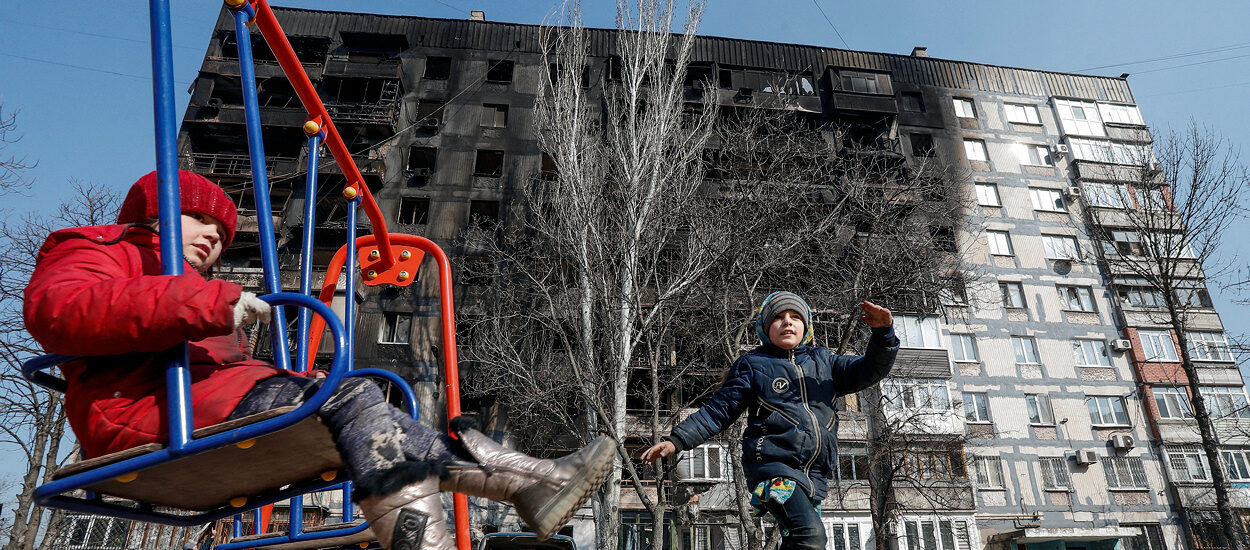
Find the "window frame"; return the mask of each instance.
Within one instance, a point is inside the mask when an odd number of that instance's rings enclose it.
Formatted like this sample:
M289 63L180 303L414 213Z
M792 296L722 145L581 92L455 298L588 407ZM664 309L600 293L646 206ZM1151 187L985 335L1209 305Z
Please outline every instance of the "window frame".
M1049 146L1044 144L1028 143L1017 143L1014 147L1020 166L1053 167L1054 163Z
M1250 395L1247 394L1245 386L1227 386L1203 385L1199 387L1199 391L1208 407L1210 416L1214 419L1231 418L1250 418Z
M1225 471L1226 478L1231 482L1250 482L1250 449L1240 447L1220 448L1220 458Z
M1168 471L1174 482L1187 483L1211 483L1211 468L1201 447L1194 445L1164 445L1164 449ZM1203 477L1195 477L1194 473L1200 473Z
M1005 230L986 230L987 240L989 246L990 256L1015 257L1014 248L1011 241L1010 232ZM1001 237L1002 244L1005 244L1006 249L1005 252L1001 250L1001 246L995 244L994 237Z
M950 348L952 360L957 362L980 363L979 355L976 344L975 335L970 333L950 333Z
M1030 425L1035 426L1044 426L1053 427L1055 424L1053 408L1048 393L1025 393L1026 411L1029 416Z
M1039 187L1029 187L1029 194L1032 207L1034 211L1058 213L1068 213L1069 211L1062 191L1058 189Z
M1073 346L1074 364L1079 367L1113 367L1110 354L1110 350L1105 339L1085 338L1075 338L1071 340ZM1090 356L1090 354L1106 362L1098 362L1092 363L1086 362Z
M927 349L946 349L942 342L940 322L937 316L923 316L903 314L894 315L894 328L896 335L900 340L900 347ZM917 345L912 335L920 337L919 345ZM934 341L928 340L931 335ZM915 328L911 327L914 322Z
M406 345L411 343L412 322L414 316L412 312L384 311L382 321L379 325L379 331L377 343L382 344L397 344ZM406 330L400 331L401 325ZM402 340L395 339L402 335Z
M1139 329L1137 333L1138 339L1141 344L1143 353L1143 360L1149 362L1176 362L1180 360L1176 344L1169 330L1151 330ZM1168 352L1161 356L1157 353L1164 350Z
M1004 102L1004 108L1005 120L1011 123L1017 124L1042 125L1040 118L1040 111L1036 105L1020 103ZM1024 114L1024 120L1017 120L1013 119L1013 108ZM1029 116L1030 112L1032 116Z
M987 392L968 392L964 391L962 396L965 421L968 424L987 424L992 422L991 414L989 409Z
M728 455L728 449L725 445L717 443L705 443L694 448L683 451L678 458L677 474L679 481L694 482L722 482L732 479L731 466ZM715 478L710 475L713 457L718 461L715 467L719 468L720 476ZM701 466L704 476L696 476L696 463ZM683 468L685 473L683 477Z
M1059 457L1039 457L1039 467L1041 474L1042 486L1043 490L1054 491L1068 491L1072 489L1072 485L1071 474L1068 469L1066 457L1061 456Z
M1224 332L1218 331L1186 331L1187 346L1190 352L1191 357L1202 361L1221 362L1234 362L1235 360Z
M1063 311L1096 313L1098 310L1096 301L1094 298L1092 286L1076 285L1067 285L1061 284L1056 286ZM1073 309L1072 304L1074 297L1080 309ZM1083 298L1088 298L1088 308L1086 308L1086 304Z
M1004 309L1028 309L1028 302L1024 290L1022 282L1018 281L999 281L1000 294ZM1015 299L1018 298L1018 303Z
M1127 403L1123 396L1107 396L1093 395L1086 397L1087 408L1090 415L1091 426L1095 428L1112 427L1132 427L1128 412ZM1119 410L1115 409L1118 402ZM1104 412L1104 403L1107 407ZM1123 419L1119 418L1122 413Z
M989 162L988 148L984 140L964 138L963 141L965 155L968 161L985 162Z
M1002 490L1006 488L1005 483L1005 472L1003 468L1002 460L1001 456L974 455L971 460L978 490Z
M974 189L976 193L978 205L982 206L997 207L1002 207L1002 203L997 184L990 182L975 182ZM984 199L989 199L988 195L981 193L985 188L992 192L993 203L984 202Z
M482 103L481 118L478 126L483 128L500 129L507 128L510 108L508 104L504 103ZM488 122L488 113L490 119Z
M976 542L971 540L975 519L937 516L930 515L926 516L906 516L899 518L899 550L962 550L973 547Z
M1124 185L1110 182L1081 182L1082 196L1088 205L1093 207L1119 209L1127 209L1130 203L1128 192Z
M952 106L957 118L977 119L977 111L974 99L965 97L952 97Z
M1079 242L1075 236L1058 234L1041 234L1044 250L1046 255L1046 259L1053 260L1058 260L1081 261L1083 257Z
M1148 479L1145 471L1143 458L1139 457L1103 456L1100 460L1109 489L1114 490L1118 489L1122 490L1149 489Z
M884 408L895 410L948 411L952 409L951 391L945 379L913 378L888 378L881 383Z
M1174 420L1189 420L1194 418L1191 401L1188 393L1185 388L1174 386L1153 386L1151 391L1155 401L1157 414L1159 419Z

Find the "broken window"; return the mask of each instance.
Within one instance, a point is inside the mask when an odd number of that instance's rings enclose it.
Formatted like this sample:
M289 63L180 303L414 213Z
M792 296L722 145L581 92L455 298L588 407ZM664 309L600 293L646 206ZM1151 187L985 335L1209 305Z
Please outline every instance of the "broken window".
M470 222L477 222L485 224L492 224L499 221L500 209L500 202L496 200L471 200L469 209Z
M706 86L708 82L711 82L711 86L715 87L716 74L713 68L710 64L701 64L691 63L687 68L684 83L685 87L701 87Z
M278 108L300 108L302 104L290 83L285 77L272 77L259 82L257 88L258 102L261 107Z
M466 256L463 263L461 283L470 286L487 286L491 284L494 278L495 272L495 265L490 256L480 255Z
M545 180L549 181L554 180L558 177L558 167L554 158L549 154L544 151L541 155L541 160L540 177Z
M402 197L400 203L400 208L397 223L404 225L424 225L428 223L428 219L430 203L430 199L425 197Z
M486 81L496 83L510 83L513 79L514 62L510 60L488 60L488 68L486 77Z
M380 327L378 343L407 344L410 340L410 336L413 313L388 312L384 312L383 317L383 322Z
M451 71L451 57L431 56L426 58L426 63L423 78L433 80L445 80L449 79Z
M429 176L434 170L436 166L437 154L437 149L433 147L419 146L414 146L409 148L409 155L406 170L416 175Z
M416 120L420 125L425 126L437 127L441 123L443 114L444 102L440 100L430 99L419 99L416 110Z
M361 78L335 77L326 77L325 88L329 93L332 102L345 103L377 103L396 100L399 83L397 79Z
M902 100L902 106L905 111L923 113L925 112L925 107L922 95L917 92L904 92L901 94Z
M487 103L482 105L482 113L480 125L483 127L498 128L503 128L507 126L508 109L508 105L504 104L493 104Z
M502 176L504 157L503 151L495 150L477 150L474 171L474 176L497 177Z
M395 59L403 51L408 49L408 42L406 36L399 34L388 34L353 32L340 32L344 46L348 51L348 60L355 62L377 62Z
M561 72L564 70L564 65L557 63L553 63L549 65L549 77L550 83L554 86L559 80ZM590 78L589 67L583 66L580 77L580 86L587 89L590 85Z
M213 106L230 105L241 106L243 101L241 81L239 77L235 76L215 75L212 81L212 89L208 101L208 105Z
M931 134L922 134L918 133L909 135L912 148L913 155L920 157L931 157L935 155L933 138Z

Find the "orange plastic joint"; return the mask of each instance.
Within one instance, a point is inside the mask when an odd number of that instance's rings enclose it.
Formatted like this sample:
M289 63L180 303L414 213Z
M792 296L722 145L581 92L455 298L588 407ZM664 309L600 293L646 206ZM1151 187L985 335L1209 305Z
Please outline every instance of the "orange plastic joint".
M305 134L311 136L316 134L321 130L322 124L320 116L308 119L302 127Z
M240 9L243 5L248 4L248 0L225 0L225 4L232 9Z

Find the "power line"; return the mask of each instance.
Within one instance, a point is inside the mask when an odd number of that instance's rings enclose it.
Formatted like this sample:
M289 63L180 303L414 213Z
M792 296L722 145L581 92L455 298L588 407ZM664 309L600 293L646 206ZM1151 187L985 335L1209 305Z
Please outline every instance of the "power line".
M1215 59L1178 65L1136 72L1135 74L1144 74L1154 72L1193 66L1217 62L1250 57L1250 53L1241 55Z
M105 74L134 79L146 82L151 82L151 76L145 76L108 70L65 63L43 59L1 52L0 56L13 58L52 65ZM175 83L190 86L191 82L181 81L175 81Z
M1140 96L1141 98L1158 97L1182 94L1202 92L1206 91L1243 86L1250 86L1250 81L1243 82L1216 86L1169 92Z
M13 23L19 26L40 28L88 36L141 44L146 46L150 44L149 40L143 40L120 36L96 33L67 28L41 24L23 20L21 21L4 21L7 23ZM173 47L178 49L197 50L197 48L186 46L174 45Z
M832 21L820 5L818 0L812 0L814 4L817 8L846 48L851 48L847 42L840 33Z
M442 5L462 13L471 14L471 12L462 8L456 6L448 3L441 0L432 0L435 2Z
M1105 65L1101 66L1079 69L1074 72L1082 72L1101 69L1124 66L1154 62L1208 54L1211 53L1219 53L1243 48L1250 47L1250 42L1235 44L1185 52L1159 57L1135 61Z

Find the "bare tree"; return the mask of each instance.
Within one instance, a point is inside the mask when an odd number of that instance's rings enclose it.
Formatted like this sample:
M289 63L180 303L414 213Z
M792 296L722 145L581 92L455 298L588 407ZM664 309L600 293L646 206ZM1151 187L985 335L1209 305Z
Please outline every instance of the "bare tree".
M31 501L33 489L46 482L69 453L63 451L66 435L65 412L60 395L31 384L20 376L21 363L41 353L39 346L25 331L22 316L22 294L33 270L37 252L50 232L60 228L106 224L114 221L120 198L114 190L102 186L71 182L73 193L50 214L29 213L0 223L0 328L0 358L3 362L3 370L0 374L0 441L14 446L22 451L26 464L25 473L20 481L12 528L6 550L33 550L42 526L48 526L43 541L55 540L61 514L53 512L49 520L45 511Z
M19 141L22 137L17 134L17 112L4 113L3 102L0 100L0 191L12 192L21 189L26 183L25 172L35 166L35 162L29 161L27 157L6 154L5 149Z
M1101 179L1115 183L1099 187L1087 187L1086 205L1087 226L1100 251L1101 259L1120 295L1122 310L1129 326L1154 326L1169 329L1174 338L1203 449L1211 467L1215 500L1228 546L1235 549L1247 549L1247 541L1231 508L1226 474L1220 466L1221 427L1200 387L1199 363L1210 351L1205 343L1195 340L1192 331L1210 327L1207 282L1228 273L1230 263L1217 254L1226 233L1243 212L1247 173L1234 148L1225 140L1192 123L1186 130L1155 139L1153 150L1145 146L1105 152L1113 164L1104 165ZM1155 360L1175 353L1169 350Z

